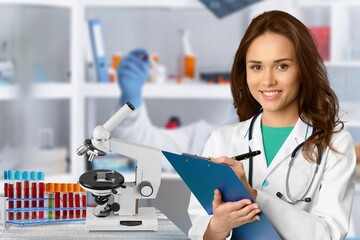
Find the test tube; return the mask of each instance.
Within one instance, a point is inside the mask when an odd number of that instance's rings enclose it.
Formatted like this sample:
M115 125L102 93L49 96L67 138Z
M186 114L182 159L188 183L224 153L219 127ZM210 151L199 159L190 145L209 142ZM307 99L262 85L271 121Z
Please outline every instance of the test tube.
M80 208L80 184L74 184L74 193L75 203L75 207L78 208ZM81 216L81 211L82 210L78 209L75 212L75 214L76 218L80 218Z
M8 172L6 169L3 173L4 179L4 196L6 200L9 196L9 192L8 194L9 190L8 176Z
M68 184L64 183L61 184L62 200L62 208L67 208L68 206ZM68 210L64 209L62 212L62 219L67 219L68 217L68 213L67 215Z
M8 172L6 169L4 172L3 170L4 185L4 197L7 198L8 196Z
M31 199L32 197L31 206L33 208L37 208L37 199L36 201L37 195L37 175L35 171L31 171L30 173L31 185ZM31 212L32 219L36 219L37 218L37 214L36 210L35 210Z
M9 199L13 199L14 197L14 172L10 170L8 172L8 181L9 179L8 188L8 197ZM14 202L13 200L9 200L8 203L8 207L9 209L13 209L14 207ZM9 212L8 216L8 220L14 220L14 212Z
M23 171L22 173L23 185L23 197L24 199L28 199L30 196L29 191L30 193L30 184L29 179L30 181L29 174L27 171ZM24 200L24 206L23 206L25 209L29 208L29 200ZM29 212L24 212L24 220L28 220L29 218Z
M122 58L122 54L120 53L115 53L112 57L112 68L116 71L117 71Z
M61 184L59 183L55 183L54 186L54 193L55 191L54 196L55 194L54 200L55 204L55 208L59 209L57 210L55 210L55 218L56 220L60 219L61 215L59 214L61 214L60 207L61 198L60 196L61 188Z
M47 203L48 201L48 209L49 207L48 214L48 218L49 220L53 219L53 212L52 208L54 207L54 183L47 183L46 186L46 192L48 200Z
M37 207L41 208L44 208L44 194L45 190L44 177L44 172L39 172L37 174L38 186L38 190L39 206ZM39 219L44 219L44 211L39 211Z
M85 190L86 189L84 189L80 187L81 195L81 199L83 209L84 208L86 208L82 210L82 218L86 218L86 214L87 200L87 194Z
M16 198L19 200L16 200L16 207L19 211L22 207L22 199L21 201L22 195L22 176L20 171L15 171L15 178L16 190L15 188L16 194ZM18 211L20 212L16 212L16 220L22 220L22 212Z
M194 79L196 74L196 59L195 55L185 55L183 59L183 63L184 69L183 68L184 73L184 77L192 79Z
M72 219L74 218L74 209L73 211L74 203L74 185L70 183L68 185L68 205L70 209L69 210L69 218Z

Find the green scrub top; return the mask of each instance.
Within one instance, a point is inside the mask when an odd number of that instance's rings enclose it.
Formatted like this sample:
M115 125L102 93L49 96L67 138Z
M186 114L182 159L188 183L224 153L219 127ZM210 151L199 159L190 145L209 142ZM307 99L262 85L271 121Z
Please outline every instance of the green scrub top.
M260 128L262 129L263 141L264 148L266 161L267 162L267 166L269 166L277 153L294 127L283 127L279 128L275 127L263 126Z

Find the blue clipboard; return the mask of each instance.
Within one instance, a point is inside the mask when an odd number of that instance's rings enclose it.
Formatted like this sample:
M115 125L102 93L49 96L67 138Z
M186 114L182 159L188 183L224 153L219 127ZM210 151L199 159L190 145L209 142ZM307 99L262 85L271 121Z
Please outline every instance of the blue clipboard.
M212 202L215 189L220 189L224 202L233 201L237 201L246 198L254 202L255 202L252 197L230 167L225 165L212 162L205 158L186 154L180 155L169 152L163 151L162 152L198 200L208 214L212 214ZM281 239L280 237L264 213L260 212L260 221L256 221L233 229L233 239L260 240L274 240Z

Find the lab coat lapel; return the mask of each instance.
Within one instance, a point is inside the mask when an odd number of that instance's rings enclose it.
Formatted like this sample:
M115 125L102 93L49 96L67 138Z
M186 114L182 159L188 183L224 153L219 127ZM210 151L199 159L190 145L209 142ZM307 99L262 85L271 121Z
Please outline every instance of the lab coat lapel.
M221 155L230 156L234 156L242 154L248 152L248 145L243 143L247 142L247 133L246 129L248 128L248 124L244 126L246 127L239 127L239 125L234 128L232 132L231 138L229 142L229 149L223 148L221 149L225 149L225 151L218 154Z
M249 142L249 146L252 151L259 150L261 151L261 154L253 158L253 187L258 188L262 186L263 179L265 179L267 172L267 167L264 148L263 144L261 128L261 118L262 114L258 116L254 124L253 129L253 134L252 138Z
M307 131L308 125L306 124L299 118L296 124L288 137L285 141L284 143L275 156L269 167L268 166L266 177L281 163L284 161L290 161L290 158L292 153L294 149L306 139L306 134L308 138L309 134L310 136L312 130L310 128L308 134ZM301 154L301 149L299 149L297 154Z

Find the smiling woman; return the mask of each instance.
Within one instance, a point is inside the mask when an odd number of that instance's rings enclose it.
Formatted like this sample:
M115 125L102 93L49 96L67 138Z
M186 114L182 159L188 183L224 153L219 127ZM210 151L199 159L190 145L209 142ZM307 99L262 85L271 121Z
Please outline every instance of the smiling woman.
M262 107L264 112L262 120L263 125L274 127L286 127L295 125L298 118L298 97L300 86L299 69L296 57L296 53L293 45L285 36L269 32L266 33L256 38L249 47L246 57L246 63L247 83L251 94Z
M261 220L259 213L263 212L274 226L281 239L313 239L317 240L330 239L344 239L349 229L350 215L355 187L355 165L356 159L353 140L350 134L343 129L343 123L338 117L339 106L337 97L330 87L325 66L310 32L303 23L286 12L278 11L268 11L254 18L247 29L236 53L231 74L231 87L234 104L241 122L216 129L211 135L204 149L203 156L213 156L212 161L230 166L257 203L253 203L248 199L241 199L235 202L223 202L222 195L219 190L214 191L213 208L213 215L208 215L194 196L190 198L189 213L192 225L188 235L193 239L241 239L238 229L255 221ZM260 150L263 154L240 162L227 157L253 150Z

